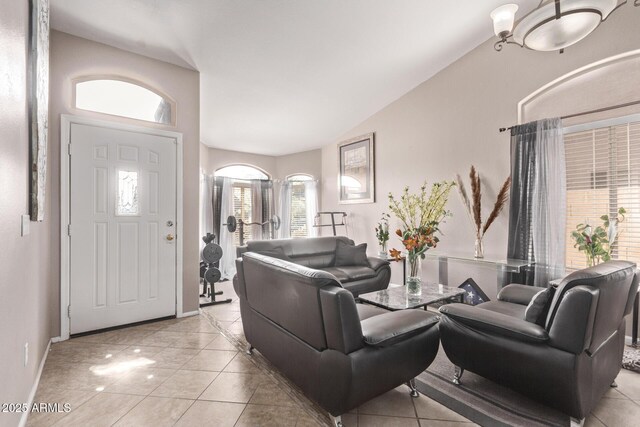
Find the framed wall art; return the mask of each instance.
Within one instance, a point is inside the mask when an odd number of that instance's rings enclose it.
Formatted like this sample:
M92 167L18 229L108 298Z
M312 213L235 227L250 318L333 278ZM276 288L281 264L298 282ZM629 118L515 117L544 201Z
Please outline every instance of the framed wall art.
M339 168L338 184L339 200L339 204L370 203L375 203L374 150L374 132L344 141L338 144Z
M29 38L27 64L27 85L29 128L30 160L30 216L32 221L44 221L47 162L48 114L49 74L49 0L30 0Z

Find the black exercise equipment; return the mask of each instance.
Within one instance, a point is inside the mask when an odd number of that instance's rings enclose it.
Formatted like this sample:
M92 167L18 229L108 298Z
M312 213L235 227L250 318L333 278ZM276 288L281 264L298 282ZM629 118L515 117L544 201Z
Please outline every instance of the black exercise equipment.
M228 216L227 221L223 226L226 226L228 232L233 233L237 230L239 233L239 245L244 246L244 226L257 225L263 227L268 224L271 225L270 230L271 239L275 239L275 231L279 230L281 223L281 218L277 215L273 215L271 219L261 223L259 222L245 222L241 219L238 219L234 216Z
M221 273L216 265L222 257L223 251L220 246L213 242L215 235L211 233L207 233L202 239L206 245L202 251L202 260L200 264L200 276L203 282L203 292L200 296L200 307L204 307L214 305L226 303L230 303L233 299L216 300L216 295L222 295L223 291L215 291L215 283L220 281Z
M337 232L336 227L339 226L346 226L346 221L347 213L342 211L327 211L325 212L317 212L314 218L314 223L313 227L319 228L322 227L332 227L333 236L337 236ZM321 217L324 215L329 215L331 220L331 224L321 224ZM336 220L336 216L341 216L341 221L339 224Z

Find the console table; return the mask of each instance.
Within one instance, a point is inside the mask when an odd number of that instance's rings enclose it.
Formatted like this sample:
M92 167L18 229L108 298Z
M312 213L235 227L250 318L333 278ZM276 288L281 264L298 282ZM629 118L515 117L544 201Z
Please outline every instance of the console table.
M488 257L486 258L475 258L473 254L459 253L450 253L435 251L426 251L426 259L437 259L439 264L438 277L438 282L448 286L448 267L450 261L474 264L487 266L495 268L497 272L497 280L498 290L510 283L508 273L521 273L526 268L533 266L533 262L525 260L511 259L500 259Z

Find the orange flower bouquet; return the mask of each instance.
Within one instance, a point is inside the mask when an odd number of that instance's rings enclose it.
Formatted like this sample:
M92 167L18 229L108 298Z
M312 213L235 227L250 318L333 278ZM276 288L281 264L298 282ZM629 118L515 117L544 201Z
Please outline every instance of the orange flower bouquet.
M439 227L446 217L452 214L444 207L446 207L451 188L456 184L448 181L437 182L432 185L431 192L427 195L427 185L426 180L418 194L409 194L409 186L405 187L400 198L398 200L389 192L389 209L402 222L402 227L396 231L406 251L407 260L409 265L409 275L407 279L408 292L413 293L419 293L421 288L420 269L421 260L425 258L425 252L429 249L437 246L439 239L436 235L439 231ZM395 248L390 251L391 256L400 260L403 254Z

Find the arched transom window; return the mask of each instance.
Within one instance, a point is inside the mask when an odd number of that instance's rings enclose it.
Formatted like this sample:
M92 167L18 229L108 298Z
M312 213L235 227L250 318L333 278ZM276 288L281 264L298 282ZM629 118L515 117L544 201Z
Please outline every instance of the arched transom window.
M269 176L263 171L255 167L247 165L230 165L218 169L215 173L215 176L227 177L235 179L247 180L258 179L269 179Z
M75 108L90 111L156 123L171 125L175 125L175 102L164 96L142 85L116 78L97 78L93 79L80 79L75 82Z

